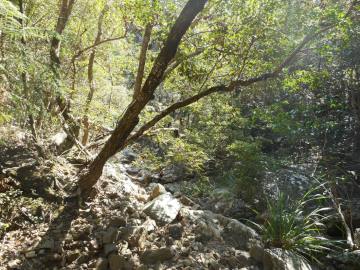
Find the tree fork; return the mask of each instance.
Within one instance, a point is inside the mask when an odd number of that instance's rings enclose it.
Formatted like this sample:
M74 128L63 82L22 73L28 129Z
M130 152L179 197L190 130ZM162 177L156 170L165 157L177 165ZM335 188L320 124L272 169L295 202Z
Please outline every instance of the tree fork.
M170 32L164 45L155 61L153 66L143 86L139 92L138 95L134 96L133 100L128 107L119 121L114 131L98 155L85 171L80 175L78 183L79 191L83 196L87 196L92 187L96 184L102 173L103 167L108 159L124 147L127 139L138 123L139 119L139 115L146 105L152 98L157 86L161 83L164 73L170 62L175 55L180 42L182 38L199 12L201 12L206 4L207 0L189 0L176 20Z

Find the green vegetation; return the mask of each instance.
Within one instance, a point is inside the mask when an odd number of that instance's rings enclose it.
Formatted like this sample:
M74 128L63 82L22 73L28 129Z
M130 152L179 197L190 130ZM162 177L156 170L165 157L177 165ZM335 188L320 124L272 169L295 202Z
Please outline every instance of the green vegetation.
M263 212L268 197L273 195L274 189L305 184L303 189L268 205L269 217L261 228L267 244L306 254L326 250L321 223L322 208L315 208L306 214L309 193L299 203L288 199L302 194L314 176L332 183L332 194L345 208L358 199L356 189L360 171L360 28L360 1L344 0L257 0L178 0L174 1L142 0L111 1L107 0L0 0L0 124L5 131L12 126L26 131L29 142L44 161L59 156L81 162L75 181L80 194L86 199L102 174L106 162L126 148L137 153L131 165L160 181L165 173L176 174L177 181L187 181L180 191L199 200L209 198L218 189L227 189L230 199ZM344 215L351 230L360 227L360 221ZM53 139L61 132L63 142ZM0 138L0 149L7 141Z
M311 190L304 195L299 201L291 201L289 197L282 193L280 193L276 201L268 203L267 215L264 224L258 227L265 243L269 247L275 247L293 251L310 259L316 259L319 254L326 254L333 250L341 242L328 239L324 237L324 232L325 226L323 222L331 209L327 207L319 208L316 204L328 198L320 194L314 192L317 190ZM309 210L309 204L316 206Z

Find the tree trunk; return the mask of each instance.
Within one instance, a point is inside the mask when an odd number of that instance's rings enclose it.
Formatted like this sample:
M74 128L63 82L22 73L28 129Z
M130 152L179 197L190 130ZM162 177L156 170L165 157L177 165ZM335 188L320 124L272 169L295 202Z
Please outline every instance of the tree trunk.
M64 31L72 10L75 0L62 0L59 14L56 26L55 31L57 35L54 35L51 41L50 52L50 66L52 70L54 77L55 82L58 88L60 85L60 49L61 41L59 37ZM67 134L66 142L65 140L64 145L67 147L63 149L65 150L70 149L75 143L78 137L80 128L79 123L75 120L71 114L70 107L70 103L60 94L56 92L55 99L57 104L60 110L60 114L63 118L68 127L63 129Z
M89 57L88 68L88 78L89 90L85 106L83 118L83 125L84 129L83 130L82 145L86 145L88 141L89 133L89 125L88 114L93 97L94 94L96 89L94 79L93 69L95 60L96 52L96 47L94 47ZM98 20L98 28L96 37L94 43L94 45L98 44L101 40L103 31L102 30L103 21L104 17L110 6L108 2L104 7L100 13Z
M183 36L190 26L193 20L196 16L204 7L207 0L189 0L183 9L172 28L164 45L155 61L151 71L141 90L128 107L123 116L118 123L115 129L103 148L95 159L90 165L88 169L80 176L78 184L81 193L86 196L91 189L96 183L101 176L103 167L108 159L124 147L126 140L134 129L139 121L139 115L148 102L153 98L154 91L161 82L165 71L176 52L180 42Z
M144 73L146 61L146 56L148 47L150 40L152 30L152 26L153 27L151 23L148 23L145 28L142 44L141 50L139 58L139 62L137 74L135 82L133 97L134 98L138 95L141 89Z

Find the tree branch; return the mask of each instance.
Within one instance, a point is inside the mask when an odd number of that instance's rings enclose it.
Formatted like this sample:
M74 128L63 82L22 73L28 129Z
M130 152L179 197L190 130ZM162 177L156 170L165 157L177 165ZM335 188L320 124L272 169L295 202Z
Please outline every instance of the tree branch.
M262 74L262 75L244 80L237 80L233 81L227 86L221 85L212 87L196 95L179 102L173 104L158 114L153 119L146 123L137 131L127 139L126 144L127 145L133 142L144 134L148 130L165 117L176 110L194 103L203 98L217 92L228 92L233 91L240 87L244 87L248 86L257 82L264 81L268 79L277 77L283 70L283 69L291 64L297 55L308 43L328 30L336 26L336 24L332 24L321 29L304 37L302 41L272 72Z
M205 49L201 48L194 51L194 52L190 54L180 58L176 60L174 60L170 63L163 76L163 80L174 70L180 65L184 62L190 59L199 55L205 51Z
M141 89L144 73L146 61L146 56L153 26L151 23L148 23L145 28L142 44L141 50L139 58L139 62L136 79L135 82L133 97L137 96Z

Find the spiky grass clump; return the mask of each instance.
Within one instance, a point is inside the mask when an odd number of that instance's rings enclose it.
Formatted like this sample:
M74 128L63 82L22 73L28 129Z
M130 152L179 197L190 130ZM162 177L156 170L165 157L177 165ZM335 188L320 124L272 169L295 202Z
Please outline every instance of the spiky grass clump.
M263 225L256 225L260 231L264 242L267 247L276 247L291 251L311 259L317 260L318 255L328 252L334 248L337 243L324 237L323 233L325 226L323 222L328 215L330 208L317 206L316 202L327 199L321 194L315 192L319 189L313 189L305 194L301 199L295 202L291 202L282 192L276 201L268 203L268 215Z

